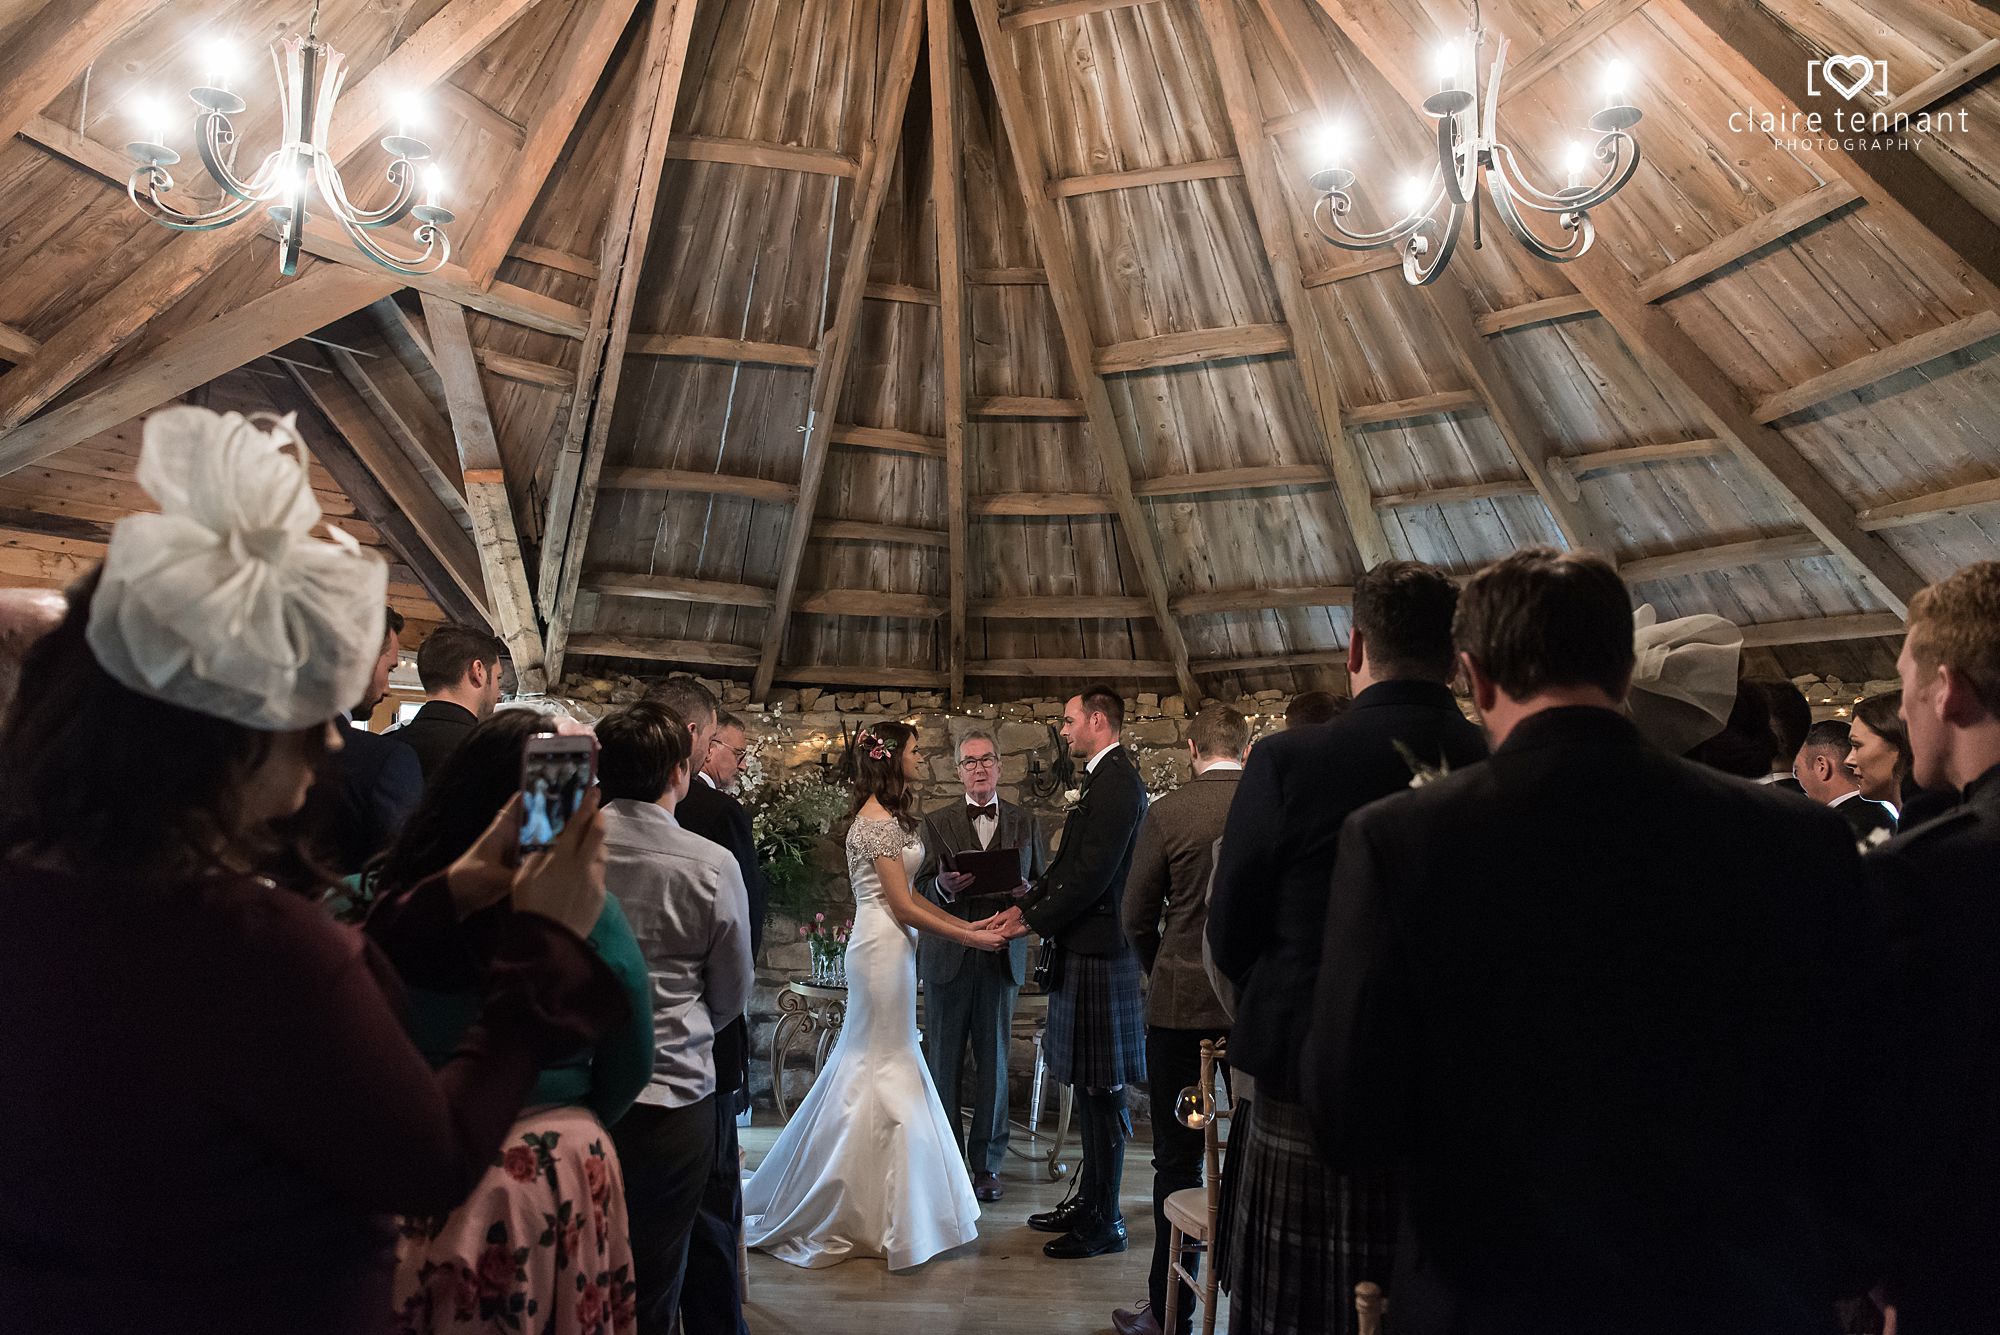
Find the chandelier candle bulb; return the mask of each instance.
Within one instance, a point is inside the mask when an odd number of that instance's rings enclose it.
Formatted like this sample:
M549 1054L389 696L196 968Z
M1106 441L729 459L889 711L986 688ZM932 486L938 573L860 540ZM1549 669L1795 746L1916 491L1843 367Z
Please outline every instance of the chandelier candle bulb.
M1584 144L1578 141L1571 141L1567 146L1564 159L1567 175L1567 185L1573 189L1581 185L1584 172L1588 162L1588 151Z
M1455 86L1455 78L1459 63L1457 50L1454 45L1448 43L1439 47L1434 56L1434 64L1441 91L1452 91Z

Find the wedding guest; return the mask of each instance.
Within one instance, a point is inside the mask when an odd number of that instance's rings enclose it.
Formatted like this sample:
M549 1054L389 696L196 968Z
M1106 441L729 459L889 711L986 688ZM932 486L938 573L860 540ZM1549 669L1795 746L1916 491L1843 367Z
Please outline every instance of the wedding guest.
M637 1330L633 1304L636 1288L620 1161L607 1130L629 1110L653 1071L653 1022L646 963L619 901L608 894L586 940L620 982L630 1011L598 1042L542 1069L527 1103L471 1197L454 1211L406 1219L400 1231L392 1306L398 1335L432 1335L469 1325L457 1295L465 1276L478 1276L482 1301L495 1311L534 1310L536 1327L558 1335L592 1333L599 1312L620 1335ZM479 990L508 911L497 906L412 933L403 901L472 846L516 796L528 740L556 729L554 715L507 709L482 720L437 771L401 834L370 879L371 927L410 987L408 1031L433 1067L447 1064L479 1017ZM496 1245L513 1259L503 1284L484 1270ZM599 814L608 857L614 826L607 810ZM561 1219L570 1226L548 1231L542 1221Z
M477 1022L445 1068L433 1072L397 1019L404 992L380 950L314 905L259 878L274 825L300 807L318 759L341 742L330 721L363 693L381 638L386 568L375 558L310 537L319 515L303 465L242 418L172 407L147 421L139 477L162 510L119 521L102 568L80 584L64 621L29 652L18 705L0 733L0 894L9 908L0 943L0 1114L21 1152L0 1155L0 1308L10 1329L113 1335L363 1335L387 1324L393 1215L451 1211L481 1177L540 1071L622 1018L626 1003L613 975L580 938L602 908L601 846L592 803L555 850L514 863L505 817L409 904L444 920L508 900Z
M741 720L732 714L726 712L719 714L715 735L700 769L708 783L727 794L735 789L748 753L747 732Z
M1847 820L1859 842L1870 843L1895 831L1895 818L1887 808L1862 796L1845 761L1851 747L1849 725L1836 718L1815 723L1808 731L1797 762L1797 776L1807 797L1839 812Z
M1241 990L1228 1054L1233 1068L1249 1071L1258 1088L1251 1116L1233 1127L1231 1213L1223 1223L1232 1330L1255 1334L1354 1329L1353 1286L1363 1279L1385 1284L1397 1226L1397 1188L1386 1176L1350 1177L1334 1172L1312 1145L1302 1106L1298 1046L1305 1032L1339 830L1350 811L1411 784L1420 769L1465 767L1486 754L1479 730L1465 718L1447 685L1455 672L1450 629L1458 588L1444 572L1417 562L1389 562L1365 573L1356 582L1347 668L1356 694L1350 711L1322 728L1284 731L1257 743L1228 815L1206 932L1215 962Z
M1330 692L1314 690L1298 693L1288 703L1284 716L1284 728L1289 729L1326 723L1344 713L1351 703L1348 697Z
M1763 694L1776 747L1768 770L1758 781L1796 792L1804 791L1795 769L1808 732L1813 724L1811 707L1803 692L1792 681L1776 678L1750 679L1749 684Z
M67 605L63 594L49 590L0 588L0 724L4 722L14 697L22 662L31 646L61 622Z
M742 1016L754 982L747 900L735 860L720 846L681 827L674 815L691 783L690 735L680 719L660 705L641 703L597 724L607 852L606 883L633 925L650 974L655 1052L650 1083L614 1130L630 1213L641 1335L673 1332L678 1315L688 1241L715 1156L717 1083L713 1052L715 1032Z
M1894 839L1865 862L1893 924L1894 1019L1891 1063L1882 1076L1896 1102L1887 1292L1903 1335L2000 1330L2000 1096L2000 823L2000 562L1969 565L1910 600L1907 637L1898 661L1915 780L1928 792L1964 792L1955 809Z
M1118 1335L1160 1335L1170 1274L1170 1228L1163 1209L1170 1194L1202 1185L1204 1134L1181 1125L1175 1114L1180 1091L1200 1082L1201 1042L1227 1038L1230 1019L1206 977L1202 956L1214 851L1222 833L1250 745L1249 721L1228 704L1203 706L1189 725L1187 744L1193 779L1152 803L1141 825L1124 894L1121 920L1147 974L1146 1059L1154 1153L1153 1205L1155 1241L1147 1298L1134 1309L1116 1309L1111 1320ZM1183 1282L1176 1308L1176 1333L1187 1335L1195 1308L1192 1292ZM1192 1270L1197 1256L1191 1250L1182 1258Z
M1322 1152L1341 1167L1405 1164L1410 1178L1407 1234L1388 1293L1398 1333L1554 1331L1662 1335L1690 1330L1825 1335L1844 1256L1845 1193L1863 1157L1840 1099L1865 1059L1852 992L1870 970L1862 927L1860 865L1848 827L1836 814L1651 748L1621 711L1634 661L1629 594L1611 566L1593 556L1527 548L1486 566L1463 589L1454 628L1462 663L1495 751L1490 759L1355 812L1342 830L1309 1029L1302 1050L1303 1093Z
M737 1114L748 1106L749 1037L747 1019L739 1015L720 1028L711 1047L717 1082L715 1154L689 1241L683 1274L680 1314L687 1335L748 1335L742 1315L737 1259L743 1219ZM705 773L694 778L675 810L675 820L685 830L721 846L734 857L746 894L746 912L753 960L760 953L767 892L757 861L750 815L734 797L720 791ZM715 696L693 677L676 677L652 686L648 700L669 710L684 723L690 734L690 756L707 757L719 727L719 708Z
M1125 1086L1146 1079L1140 965L1120 926L1119 911L1139 826L1148 800L1136 763L1120 743L1125 705L1114 689L1100 684L1086 687L1066 702L1062 734L1073 758L1084 762L1084 780L1065 822L1057 857L1022 902L990 922L1011 937L1031 930L1043 937L1052 969L1044 1054L1049 1078L1073 1086L1081 1124L1082 1162L1072 1195L1053 1210L1029 1216L1030 1228L1061 1235L1043 1247L1053 1259L1080 1259L1127 1250L1128 1235L1119 1204L1125 1144L1132 1131Z
M326 870L343 877L356 873L391 844L424 793L424 777L415 751L396 735L369 731L365 723L388 693L389 677L400 655L399 637L405 619L392 608L385 609L385 634L363 698L337 718L344 745L323 764L306 809L314 829L314 848Z
M1908 830L1950 809L1955 798L1952 794L1934 793L1922 787L1912 775L1913 758L1905 721L1901 714L1902 694L1899 689L1863 699L1854 708L1850 729L1850 748L1847 763L1864 798L1887 805L1895 814L1897 831Z
M1685 751L1686 758L1726 774L1762 783L1769 777L1776 742L1766 695L1753 683L1747 680L1737 682L1734 698L1724 725L1720 731Z
M985 951L927 932L917 939L918 972L925 994L924 1053L935 1086L965 1155L977 1200L990 1203L1005 1196L999 1177L1009 1142L1008 1059L1014 1010L1027 968L1026 938L1015 938L1004 951ZM916 891L955 917L971 922L984 920L1008 905L1006 897L967 895L975 877L946 867L945 856L963 850L1018 849L1020 882L1029 884L1044 873L1049 861L1046 835L1031 812L998 796L1000 759L995 738L977 729L961 737L956 749L956 766L964 797L931 810L923 819L925 856L916 878ZM969 1135L960 1134L962 1072L968 1043L973 1055L975 1074Z
M445 625L433 631L419 648L417 659L418 678L428 698L415 716L390 734L414 750L427 783L478 722L493 712L502 695L501 659L505 648L498 636L465 626Z

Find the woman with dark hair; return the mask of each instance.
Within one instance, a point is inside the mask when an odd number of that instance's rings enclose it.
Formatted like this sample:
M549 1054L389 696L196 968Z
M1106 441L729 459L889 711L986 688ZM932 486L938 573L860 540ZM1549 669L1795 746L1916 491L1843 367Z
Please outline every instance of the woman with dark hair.
M917 932L928 931L983 951L1003 948L1002 935L949 915L911 889L924 852L913 798L920 767L914 727L883 721L861 732L855 741L854 817L846 838L847 865L857 907L846 956L848 996L844 1027L822 1073L743 1191L746 1242L794 1265L815 1269L856 1257L883 1257L891 1270L912 1267L975 1238L979 1208L956 1139L920 1051L915 1015Z
M487 1328L496 1313L535 1311L533 1329L555 1335L598 1330L635 1331L633 1267L620 1166L607 1128L621 1117L651 1077L654 1030L646 964L616 896L607 895L587 941L622 984L631 1013L596 1044L543 1069L519 1116L470 1197L449 1214L410 1218L401 1226L393 1300L397 1335ZM519 789L524 751L531 737L558 731L557 716L528 709L503 709L479 723L434 773L417 809L368 881L376 915L388 922L409 921L400 904L469 846ZM479 1016L479 988L507 909L497 906L448 922L432 922L430 933L382 942L411 990L408 1026L413 1040L435 1067L447 1063Z
M1897 831L1908 830L1950 809L1954 802L1950 795L1931 792L1917 786L1912 776L1913 757L1904 720L1901 716L1902 691L1894 690L1866 698L1855 706L1850 726L1850 746L1847 762L1863 798L1888 805L1895 810Z
M11 1147L0 1159L0 1313L18 1331L359 1335L385 1326L395 1215L450 1211L479 1178L540 1070L622 1017L627 1002L610 973L580 939L602 907L602 846L593 803L552 852L517 860L511 812L407 900L406 913L448 919L509 899L476 1024L448 1065L433 1072L397 1018L403 990L382 954L304 897L278 889L258 873L275 848L272 828L300 808L318 759L341 744L329 721L360 696L382 639L386 568L351 544L312 539L319 515L303 465L244 419L177 407L148 420L138 478L162 509L118 522L102 569L75 589L67 617L28 656L15 706L0 729L0 1014L0 1113Z

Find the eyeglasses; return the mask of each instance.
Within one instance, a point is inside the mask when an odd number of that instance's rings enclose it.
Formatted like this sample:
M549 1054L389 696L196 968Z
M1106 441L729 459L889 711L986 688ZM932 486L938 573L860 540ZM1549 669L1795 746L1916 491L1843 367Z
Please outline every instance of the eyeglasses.
M997 756L983 756L962 759L959 763L960 767L965 769L988 768L997 766L999 761Z

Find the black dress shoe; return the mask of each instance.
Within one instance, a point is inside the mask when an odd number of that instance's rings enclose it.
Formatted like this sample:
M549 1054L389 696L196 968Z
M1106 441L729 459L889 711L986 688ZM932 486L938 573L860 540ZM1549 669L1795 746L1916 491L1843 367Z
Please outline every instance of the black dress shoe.
M1031 1214L1027 1220L1028 1226L1037 1231L1061 1234L1071 1232L1085 1212L1086 1207L1080 1198L1073 1196L1061 1203L1053 1210Z
M1085 1214L1071 1231L1044 1246L1044 1254L1053 1259L1082 1259L1107 1254L1124 1252L1128 1246L1127 1229L1122 1220L1104 1221L1094 1210Z
M976 1198L979 1202L990 1203L1000 1201L1004 1194L1004 1189L997 1175L986 1170L973 1174L973 1185Z

